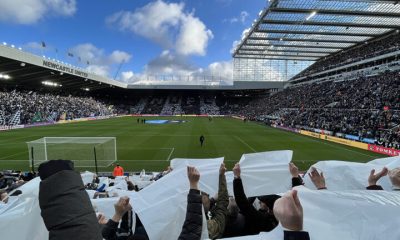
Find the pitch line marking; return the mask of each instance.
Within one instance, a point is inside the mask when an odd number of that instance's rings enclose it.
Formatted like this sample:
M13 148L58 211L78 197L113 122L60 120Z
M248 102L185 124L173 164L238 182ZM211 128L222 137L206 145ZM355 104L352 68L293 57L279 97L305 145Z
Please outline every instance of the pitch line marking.
M171 151L166 161L169 161L175 149L176 148L171 148Z
M258 152L257 151L243 140L239 137L237 136L235 136L236 138L237 139L249 148L254 152Z
M0 158L2 160L6 160L6 158L15 156L19 155L26 154L25 152L19 152L17 153L3 157Z

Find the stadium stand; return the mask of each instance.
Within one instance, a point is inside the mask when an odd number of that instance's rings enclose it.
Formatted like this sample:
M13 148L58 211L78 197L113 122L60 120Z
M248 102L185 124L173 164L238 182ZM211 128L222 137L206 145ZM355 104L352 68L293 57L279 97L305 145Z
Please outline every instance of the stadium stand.
M294 77L294 79L310 75L339 67L364 60L373 58L377 56L383 55L389 53L395 52L400 50L400 35L397 33L390 35L361 45L332 55L324 58L320 60L311 66Z
M82 97L50 93L46 93L31 91L18 90L6 91L4 90L0 92L0 105L2 114L3 124L7 123L10 125L25 124L29 124L37 122L51 122L61 120L73 119L86 117L103 116L115 114L111 105L107 105L90 97Z
M323 129L337 133L350 134L364 138L369 138L376 139L377 144L399 149L400 138L399 125L399 106L400 77L399 72L388 72L383 74L375 76L364 76L352 81L345 81L337 82L333 81L291 88L286 89L265 99L259 99L251 102L240 114L253 119L265 120L266 119L280 119L276 122L285 126L296 127L304 129Z
M132 106L123 99L119 100L114 99L112 105L100 96L90 97L87 93L86 97L22 90L2 91L0 103L2 111L1 118L4 125L16 119L16 114L21 115L16 123L26 124L40 122L46 122L86 117L103 116L118 113L174 115L186 114L225 115L239 115L251 119L301 129L321 129L331 131L335 133L349 134L362 138L374 139L376 144L397 149L400 149L400 123L399 119L400 107L400 71L387 71L380 74L371 76L363 75L354 80L328 81L312 84L294 86L277 93L269 95L258 95L230 92L176 92L165 91L148 96L128 96L132 101Z

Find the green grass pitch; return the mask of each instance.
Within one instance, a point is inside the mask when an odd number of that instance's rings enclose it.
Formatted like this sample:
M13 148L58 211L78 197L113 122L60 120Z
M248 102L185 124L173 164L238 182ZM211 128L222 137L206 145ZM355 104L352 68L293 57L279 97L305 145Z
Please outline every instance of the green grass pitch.
M149 120L160 119L179 119L186 120L186 123L157 125L147 124L138 124L135 117L124 117L111 119L49 126L0 132L0 169L29 170L27 142L44 137L117 137L117 145L118 162L128 171L139 171L143 169L150 171L160 171L167 167L171 158L206 158L225 157L225 161L229 169L239 160L242 154L265 151L280 150L294 150L293 160L302 170L306 170L311 165L320 160L340 160L360 162L364 162L384 156L378 154L297 134L275 129L261 124L250 122L245 123L240 120L229 118L214 118L211 123L207 118L184 117L180 118L162 117L145 117ZM202 133L205 137L205 147L200 147L199 138ZM112 171L111 167L98 169L100 171ZM93 167L79 170L88 170L93 171Z

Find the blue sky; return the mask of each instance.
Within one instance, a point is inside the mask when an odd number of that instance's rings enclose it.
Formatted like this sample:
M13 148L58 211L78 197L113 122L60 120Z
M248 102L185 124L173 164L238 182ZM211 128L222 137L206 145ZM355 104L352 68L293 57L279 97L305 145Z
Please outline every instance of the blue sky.
M186 0L178 1L156 0L152 1L138 0L101 1L97 0L0 0L1 13L0 18L1 42L5 42L35 53L64 61L113 78L118 68L122 66L117 78L128 82L136 76L150 74L166 74L183 75L199 72L203 74L211 74L231 71L231 51L234 40L239 40L244 29L248 28L267 3L263 0ZM42 49L41 44L43 40L47 47ZM68 57L67 52L73 53L74 57Z

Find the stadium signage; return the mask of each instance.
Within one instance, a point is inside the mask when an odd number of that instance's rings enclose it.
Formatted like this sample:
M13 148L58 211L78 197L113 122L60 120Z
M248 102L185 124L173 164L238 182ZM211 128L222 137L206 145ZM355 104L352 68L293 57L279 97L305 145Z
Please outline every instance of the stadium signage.
M335 137L327 135L314 133L312 132L301 130L300 129L300 134L317 138L324 140L341 144L358 148L366 150L368 150L368 144L363 143L345 139Z
M391 156L400 156L400 150L392 149L393 148L388 148L371 144L368 145L368 150L374 152Z
M300 134L316 138L341 144L358 148L366 150L373 152L391 156L400 156L400 150L397 150L392 148L388 148L372 144L367 144L352 140L340 138L322 134L315 133L303 130L297 130ZM273 127L279 128L283 130L292 131L290 128L274 126L273 124ZM345 134L336 134L336 136L340 136L345 137ZM374 141L373 139L365 139L363 140Z
M43 60L43 66L60 71L66 73L72 74L87 78L88 77L88 73L76 69L70 68L56 63L50 62L52 61Z

